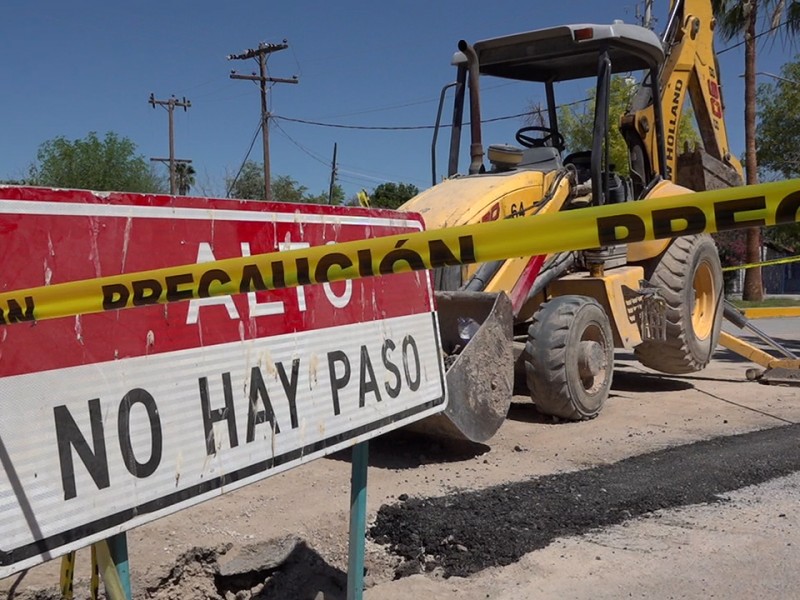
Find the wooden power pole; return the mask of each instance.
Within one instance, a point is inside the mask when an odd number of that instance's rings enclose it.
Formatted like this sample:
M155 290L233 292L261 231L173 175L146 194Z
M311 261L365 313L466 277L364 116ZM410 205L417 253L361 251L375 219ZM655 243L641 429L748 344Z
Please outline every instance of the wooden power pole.
M169 131L169 158L151 158L151 161L167 162L169 170L170 194L175 196L177 193L176 174L175 163L191 163L191 160L179 159L175 159L174 142L174 132L173 113L176 106L181 107L186 111L191 106L191 102L184 97L180 101L173 96L167 100L156 100L152 92L149 97L149 102L154 109L158 104L168 111Z
M333 204L333 199L336 182L337 170L338 172L337 163L337 143L334 143L333 156L331 167L331 173L329 190L328 205Z
M261 107L261 123L263 147L263 156L265 200L272 201L269 150L269 116L267 97L267 82L297 84L299 81L296 75L290 79L269 77L267 72L266 63L267 56L271 53L288 48L287 40L279 44L261 42L256 49L248 49L238 55L228 55L228 60L236 60L255 59L259 66L259 74L242 75L233 70L230 75L231 79L249 80L260 83Z

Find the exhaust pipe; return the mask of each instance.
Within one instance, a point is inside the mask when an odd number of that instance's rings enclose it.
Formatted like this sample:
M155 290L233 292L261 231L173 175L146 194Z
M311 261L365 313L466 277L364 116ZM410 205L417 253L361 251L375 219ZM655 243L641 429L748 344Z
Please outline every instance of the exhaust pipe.
M484 171L483 158L483 151L481 129L479 74L478 56L473 47L464 40L459 40L458 49L466 56L469 75L468 85L470 93L470 122L471 142L470 149L471 161L468 174L477 174Z

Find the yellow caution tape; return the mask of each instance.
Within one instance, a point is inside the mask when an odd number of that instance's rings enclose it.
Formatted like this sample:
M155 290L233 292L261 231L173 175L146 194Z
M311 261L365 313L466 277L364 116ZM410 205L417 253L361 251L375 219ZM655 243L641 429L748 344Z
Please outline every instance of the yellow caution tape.
M357 278L551 253L757 226L770 226L800 221L800 180L786 181L567 211L557 213L370 239L161 269L46 286L0 294L0 323L12 323L86 314L132 307Z
M62 600L73 600L74 594L74 572L76 556L76 552L72 551L62 556L60 574L60 588Z
M730 266L722 268L723 273L724 272L747 269L758 267L770 266L790 263L800 261L800 256L796 256L792 257L789 257L760 262L758 263L752 263L741 265Z

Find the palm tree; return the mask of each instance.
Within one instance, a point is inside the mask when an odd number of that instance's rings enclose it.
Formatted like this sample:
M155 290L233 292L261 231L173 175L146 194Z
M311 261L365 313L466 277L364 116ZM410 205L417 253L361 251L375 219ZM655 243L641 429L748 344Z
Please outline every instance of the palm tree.
M178 190L178 194L184 196L188 194L191 187L195 182L195 169L188 163L184 162L180 162L175 165L175 172Z
M800 30L800 0L712 0L713 11L717 21L718 29L725 40L729 40L740 35L744 38L745 52L745 171L747 184L758 184L756 152L756 55L757 25L760 17L769 24L770 31L776 31L783 28L786 33L793 34ZM762 300L764 295L760 267L745 270L743 299L758 301ZM760 262L761 255L761 229L751 227L747 230L746 259L748 263Z

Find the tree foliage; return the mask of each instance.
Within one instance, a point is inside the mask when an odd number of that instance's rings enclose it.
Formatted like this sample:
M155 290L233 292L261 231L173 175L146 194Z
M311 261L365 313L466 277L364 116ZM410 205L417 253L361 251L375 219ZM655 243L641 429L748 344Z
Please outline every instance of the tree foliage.
M618 125L622 117L628 110L634 95L639 86L631 77L614 76L611 80L609 95L609 150L610 162L618 173L626 176L629 172L628 150L624 139L619 131ZM582 111L570 105L559 108L559 130L565 139L566 146L569 152L588 150L592 148L593 129L596 100L596 90L592 89L588 91L589 101L584 103ZM700 143L700 138L693 124L693 112L687 105L681 116L678 133L681 147L686 141L691 145Z
M28 183L34 185L87 189L99 191L122 191L151 193L164 192L167 187L164 178L158 176L149 162L136 153L136 145L129 139L108 131L102 141L95 132L91 132L84 138L71 141L61 136L45 142L38 149L36 162L30 167Z
M415 185L406 183L397 183L387 182L377 186L370 195L370 205L375 208L381 208L396 209L413 197L417 195L419 191Z
M796 110L800 103L800 54L792 61L785 63L781 69L781 78L774 84L761 84L757 90L758 106L757 113L758 121L756 143L758 162L761 173L766 172L766 178L800 178L800 113ZM796 223L767 229L766 236L768 241L792 251L800 251L800 224Z
M228 197L246 200L264 200L265 196L264 191L264 187L263 166L253 161L246 161L236 176L230 177L226 177L226 187Z
M329 202L329 190L315 195L308 192L308 188L287 175L280 175L271 178L271 186L272 196L275 202L326 204L338 205L344 201L344 192L338 184L334 185L332 202ZM265 196L263 169L263 164L247 160L236 178L230 177L226 178L226 186L228 190L228 196L233 198L255 200L264 200Z
M724 39L730 40L740 36L744 39L745 53L744 77L745 81L745 154L746 184L758 184L758 168L756 142L756 110L757 38L759 34L756 26L763 22L765 31L770 32L781 30L789 36L800 31L800 1L794 0L712 0L712 6L718 29ZM743 299L757 301L762 300L764 295L760 268L745 271ZM759 262L761 255L762 239L760 227L747 228L746 262Z
M175 173L178 195L188 195L191 188L195 183L195 176L196 172L192 165L184 162L175 164Z

